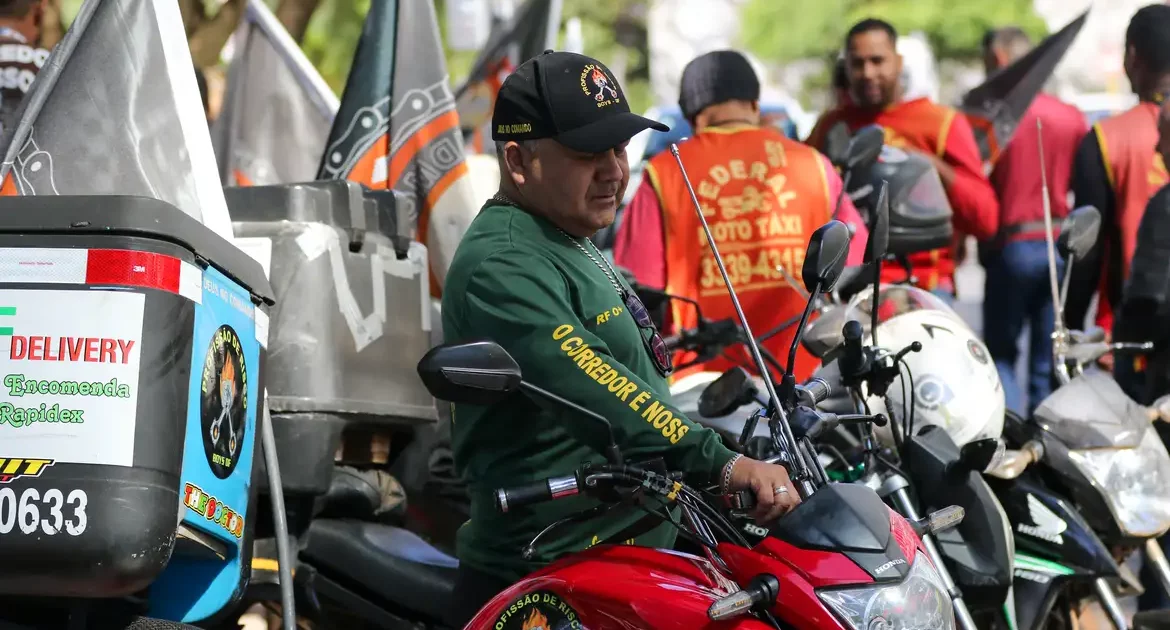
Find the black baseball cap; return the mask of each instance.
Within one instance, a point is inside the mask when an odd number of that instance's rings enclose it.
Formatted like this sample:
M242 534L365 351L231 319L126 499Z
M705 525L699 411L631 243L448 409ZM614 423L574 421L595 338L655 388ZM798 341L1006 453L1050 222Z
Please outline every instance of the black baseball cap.
M579 54L547 50L542 54L523 63L505 79L498 93L492 120L492 138L496 141L519 141L552 138L568 148L586 153L599 153L614 148L646 129L668 132L670 127L631 112L627 98L609 70L597 60Z

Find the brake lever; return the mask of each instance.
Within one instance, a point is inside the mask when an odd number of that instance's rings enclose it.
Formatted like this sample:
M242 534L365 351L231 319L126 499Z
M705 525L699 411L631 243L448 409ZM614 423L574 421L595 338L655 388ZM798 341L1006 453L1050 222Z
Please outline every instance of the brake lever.
M536 552L536 546L539 540L551 532L565 525L578 522L584 521L604 514L610 510L616 508L620 503L612 504L602 503L591 508L583 512L576 513L555 521L540 531L521 551L521 555L524 560L528 561L532 560Z
M1118 352L1146 352L1154 350L1154 342L1116 342L1110 344L1110 350Z

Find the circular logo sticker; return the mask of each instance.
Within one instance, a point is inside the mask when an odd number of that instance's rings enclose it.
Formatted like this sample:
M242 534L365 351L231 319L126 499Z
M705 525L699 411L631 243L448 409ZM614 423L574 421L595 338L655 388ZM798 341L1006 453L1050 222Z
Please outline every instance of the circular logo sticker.
M954 399L954 395L950 388L940 379L933 375L926 375L916 384L915 391L916 405L926 410L933 411L946 406Z
M989 358L984 346L974 339L969 339L967 342L968 349L973 358L981 364L986 365L989 363Z
M201 380L201 421L205 453L212 472L219 478L224 479L231 475L237 464L243 445L246 428L247 406L247 375L240 340L236 332L229 326L223 325L214 333L205 358Z
M519 597L501 614L494 626L495 630L577 630L582 627L577 612L555 593L548 591L536 591Z

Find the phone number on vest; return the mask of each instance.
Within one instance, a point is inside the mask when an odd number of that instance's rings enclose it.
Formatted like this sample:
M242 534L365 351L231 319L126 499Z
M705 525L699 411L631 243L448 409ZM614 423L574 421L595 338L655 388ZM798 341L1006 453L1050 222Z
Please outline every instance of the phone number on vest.
M87 525L86 507L88 499L85 491L78 489L71 490L66 497L63 491L55 488L46 490L43 495L36 488L28 488L19 494L11 488L0 488L0 535L21 534L30 535L40 533L51 536L64 532L72 536L78 536L85 532Z
M724 259L729 279L738 291L743 291L769 288L787 285L781 267L792 275L804 264L805 250L802 246L779 249L769 248L754 252L725 254ZM721 273L713 256L704 254L701 258L700 288L703 296L720 294L726 290Z

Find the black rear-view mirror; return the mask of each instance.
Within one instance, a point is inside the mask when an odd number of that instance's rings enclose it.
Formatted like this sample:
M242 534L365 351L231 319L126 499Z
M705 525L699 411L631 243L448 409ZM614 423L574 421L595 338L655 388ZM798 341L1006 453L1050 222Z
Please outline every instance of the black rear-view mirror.
M476 341L468 343L442 345L431 349L419 362L417 370L427 390L437 399L457 403L487 405L501 400L519 388L522 380L520 367L504 348L491 341Z
M802 279L806 288L810 294L818 290L825 292L831 291L844 268L851 238L849 228L841 221L833 220L814 231L811 237L802 269Z
M758 392L749 375L743 368L736 366L726 371L717 379L709 384L700 395L698 409L700 416L707 418L716 418L728 415L740 407L753 401Z
M1096 243L1101 224L1101 215L1097 208L1090 206L1083 206L1071 211L1064 221L1057 242L1057 249L1063 257L1067 258L1071 255L1077 259L1084 259Z

